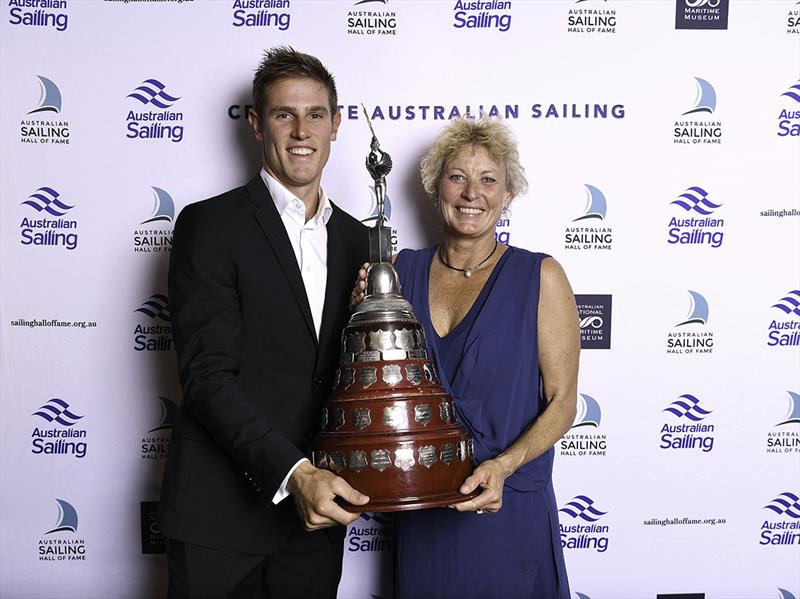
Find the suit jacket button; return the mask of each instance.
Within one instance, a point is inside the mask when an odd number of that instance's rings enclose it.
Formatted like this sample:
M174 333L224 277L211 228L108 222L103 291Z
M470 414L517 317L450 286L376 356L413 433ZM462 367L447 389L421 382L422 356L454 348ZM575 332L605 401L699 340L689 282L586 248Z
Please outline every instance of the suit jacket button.
M321 376L315 376L313 379L313 383L318 386L322 385L324 381L323 377Z

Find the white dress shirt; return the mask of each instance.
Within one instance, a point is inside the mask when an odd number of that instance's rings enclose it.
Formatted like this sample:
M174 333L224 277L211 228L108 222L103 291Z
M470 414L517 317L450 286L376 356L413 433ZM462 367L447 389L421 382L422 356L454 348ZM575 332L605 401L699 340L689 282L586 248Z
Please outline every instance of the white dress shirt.
M331 216L333 209L324 189L320 186L318 210L307 222L305 218L305 204L262 168L261 176L270 193L290 240L301 274L309 304L317 337L319 338L327 281L327 240L328 236L326 226ZM309 460L302 458L290 469L272 500L275 505L288 496L287 484L291 475L300 464Z

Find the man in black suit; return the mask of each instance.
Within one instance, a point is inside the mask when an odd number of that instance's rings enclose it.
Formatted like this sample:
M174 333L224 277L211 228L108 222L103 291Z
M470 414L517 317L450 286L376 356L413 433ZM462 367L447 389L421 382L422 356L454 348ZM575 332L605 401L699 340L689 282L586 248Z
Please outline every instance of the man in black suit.
M267 51L253 81L254 106L248 117L262 148L264 169L246 185L183 209L175 225L169 285L173 326L184 400L172 441L162 489L160 523L167 542L170 598L335 597L341 572L345 526L359 516L342 510L333 499L338 496L360 506L369 500L331 472L315 468L305 458L308 441L315 434L323 402L339 357L339 337L348 317L348 301L354 275L368 256L367 228L331 203L319 182L341 119L333 77L316 58L282 46Z

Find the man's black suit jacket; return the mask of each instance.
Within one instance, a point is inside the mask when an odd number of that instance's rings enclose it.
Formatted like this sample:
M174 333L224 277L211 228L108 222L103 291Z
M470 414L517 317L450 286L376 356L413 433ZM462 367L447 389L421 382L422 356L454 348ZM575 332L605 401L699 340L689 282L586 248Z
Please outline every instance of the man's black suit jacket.
M305 455L308 442L318 429L321 404L330 390L339 355L340 334L347 321L349 296L358 268L368 257L367 228L334 205L328 224L327 288L318 342L299 267L283 223L260 175L247 184L217 197L186 206L175 223L169 281L169 296L180 378L184 393L182 408L173 435L161 493L160 526L166 537L193 544L242 553L269 554L301 525L290 497L274 507L271 499L290 468Z

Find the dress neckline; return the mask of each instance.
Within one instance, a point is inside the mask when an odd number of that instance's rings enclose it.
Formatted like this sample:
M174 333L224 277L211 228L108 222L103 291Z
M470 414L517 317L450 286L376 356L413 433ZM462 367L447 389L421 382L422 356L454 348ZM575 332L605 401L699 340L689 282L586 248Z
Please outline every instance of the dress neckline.
M453 336L466 326L473 322L478 316L474 313L479 311L485 302L484 298L493 285L508 255L513 251L513 247L507 246L506 250L499 258L493 267L492 271L464 317L449 331L444 336L440 335L433 324L431 316L429 291L432 262L437 256L437 246L433 246L430 258L426 262L424 277L423 299L427 320L431 330L435 335L437 340L445 340Z

